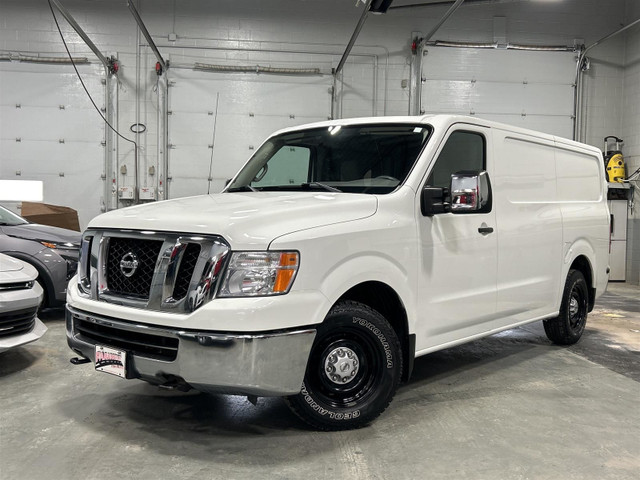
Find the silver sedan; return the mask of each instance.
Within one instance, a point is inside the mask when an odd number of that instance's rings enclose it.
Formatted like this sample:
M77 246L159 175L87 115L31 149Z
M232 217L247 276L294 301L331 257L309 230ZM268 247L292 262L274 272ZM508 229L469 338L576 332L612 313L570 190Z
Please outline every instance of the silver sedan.
M37 312L43 297L43 290L36 280L38 273L36 269L27 263L0 253L0 352L38 340L47 331L47 327L38 319Z

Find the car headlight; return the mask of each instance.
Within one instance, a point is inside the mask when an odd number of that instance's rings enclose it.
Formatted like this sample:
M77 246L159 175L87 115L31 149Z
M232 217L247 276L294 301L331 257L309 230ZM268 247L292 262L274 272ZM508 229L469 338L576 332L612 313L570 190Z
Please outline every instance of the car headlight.
M220 297L264 296L286 294L291 287L299 266L299 252L234 252L230 259L218 295Z
M76 250L80 247L78 246L80 245L69 242L64 242L62 243L39 240L39 244L40 243L44 246L50 249L61 249Z

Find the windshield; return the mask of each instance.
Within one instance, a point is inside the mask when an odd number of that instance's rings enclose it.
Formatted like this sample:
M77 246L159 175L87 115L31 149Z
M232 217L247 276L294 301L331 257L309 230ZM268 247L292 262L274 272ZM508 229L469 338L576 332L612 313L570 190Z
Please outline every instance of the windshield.
M27 224L28 222L23 218L1 206L0 207L0 226L11 226Z
M336 192L386 194L396 189L405 179L419 155L431 132L430 128L424 125L396 124L378 124L373 125L332 126L286 133L269 139L253 156L226 190L227 192L244 191L308 190L315 189Z

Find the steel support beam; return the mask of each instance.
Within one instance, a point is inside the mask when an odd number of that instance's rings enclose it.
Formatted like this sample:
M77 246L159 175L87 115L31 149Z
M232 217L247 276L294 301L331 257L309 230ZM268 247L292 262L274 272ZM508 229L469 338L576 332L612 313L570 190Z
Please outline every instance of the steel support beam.
M109 74L111 66L109 61L99 50L66 9L58 0L51 0L51 2L87 45L99 59Z
M372 2L372 0L366 0L363 12L355 29L340 60L338 65L334 72L334 75L337 76L341 71L363 27L369 13L369 9Z
M419 44L417 50L417 54L413 56L411 64L411 75L409 111L409 115L422 115L424 112L421 103L422 81L422 67L424 56L426 53L425 47L427 42L431 39L449 18L462 4L465 0L456 0L443 16L425 36L419 40Z
M423 43L429 41L454 12L460 7L464 0L457 0L449 9L433 28L427 34L422 41Z
M154 53L158 62L160 63L163 72L166 72L167 68L167 64L162 56L159 51L156 45L146 27L143 22L139 14L132 1L128 0L127 4L138 25L139 28L146 40L148 44Z

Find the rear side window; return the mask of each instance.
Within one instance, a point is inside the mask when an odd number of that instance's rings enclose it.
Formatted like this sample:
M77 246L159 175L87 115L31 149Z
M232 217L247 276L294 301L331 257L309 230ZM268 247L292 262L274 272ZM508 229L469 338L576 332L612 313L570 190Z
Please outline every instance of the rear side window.
M434 166L427 180L427 185L436 187L449 188L451 181L451 175L457 172L464 171L480 171L486 169L485 146L485 139L481 134L473 132L463 131L455 131L450 135L438 157Z

